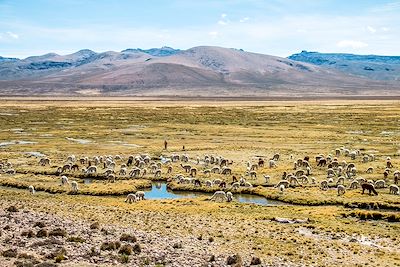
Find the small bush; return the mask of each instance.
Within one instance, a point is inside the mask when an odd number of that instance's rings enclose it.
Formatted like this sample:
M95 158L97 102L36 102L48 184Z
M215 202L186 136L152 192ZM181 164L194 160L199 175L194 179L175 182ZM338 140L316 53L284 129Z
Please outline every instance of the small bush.
M115 250L121 247L121 243L118 241L112 242L114 241L107 241L102 243L100 249L103 250Z
M176 249L181 249L182 248L182 244L180 243L175 243L174 245L173 243L173 248Z
M123 245L120 249L118 253L121 254L128 255L132 255L133 251L133 247L131 245L127 244L128 245Z
M83 242L85 242L85 239L81 238L83 237L76 236L72 236L67 238L67 242L85 243Z
M58 228L54 229L49 232L49 236L58 236L65 237L67 234L66 230L65 230L61 228Z
M18 209L14 206L13 205L9 207L6 209L8 212L18 212Z
M46 225L45 222L41 221L39 221L35 223L34 226L35 227L43 228L47 226Z
M99 222L95 222L90 225L90 229L96 230L100 229L100 226Z
M251 265L260 265L261 263L261 262L260 258L253 256L251 260L250 266Z
M137 241L136 237L132 235L126 234L125 233L121 235L120 240L120 241L131 242L133 243Z
M23 231L21 234L21 236L25 236L29 238L35 237L35 235L33 231L31 230L27 230L29 231Z
M39 238L48 237L49 235L47 230L45 229L41 229L37 232L36 236Z
M228 256L226 261L227 265L236 265L241 266L242 264L242 260L240 255L236 254L234 254L236 255Z
M18 254L17 251L17 249L15 248L13 249L9 249L2 252L2 255L3 257L16 258Z
M122 254L119 258L119 262L122 263L129 263L129 256L125 254Z
M135 254L140 254L141 252L141 248L140 244L136 243L133 247L133 252L134 250Z

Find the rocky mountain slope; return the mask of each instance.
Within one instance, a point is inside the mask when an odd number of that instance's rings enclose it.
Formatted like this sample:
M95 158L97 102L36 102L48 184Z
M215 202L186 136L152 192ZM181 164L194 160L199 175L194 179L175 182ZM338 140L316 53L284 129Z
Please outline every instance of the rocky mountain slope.
M395 80L400 81L400 56L388 56L366 55L343 54L337 53L323 53L302 51L301 53L295 54L288 57L289 59L339 70L345 73L377 80Z
M400 82L394 81L374 81L367 78L350 75L335 69L278 57L248 52L242 50L208 46L202 46L184 50L179 50L168 47L149 49L127 49L120 52L111 51L98 53L85 49L69 55L60 55L52 53L22 59L0 60L0 95L114 95L157 96L161 95L178 96L295 96L344 95L399 95Z

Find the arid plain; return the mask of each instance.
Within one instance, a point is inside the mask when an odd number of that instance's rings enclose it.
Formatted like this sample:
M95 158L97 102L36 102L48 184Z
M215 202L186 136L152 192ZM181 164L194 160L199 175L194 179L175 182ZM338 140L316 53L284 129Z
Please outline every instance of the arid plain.
M400 195L389 194L389 185L394 184L394 172L400 168L400 100L345 100L275 101L155 101L151 99L123 101L110 99L86 101L58 98L45 101L6 99L0 101L0 158L4 166L9 162L15 173L0 172L0 200L2 225L0 239L1 262L8 266L103 266L125 264L133 266L214 266L259 264L268 266L400 266L400 214ZM219 179L226 182L228 192L233 176L245 178L252 186L232 190L234 202L212 202L207 194L192 198L166 199L148 199L130 204L124 202L127 194L149 188L154 180L166 180L170 189L212 193L222 189L217 185L208 188L205 181ZM189 164L197 170L196 178L201 182L201 186L177 183L176 175L190 176L181 166L182 161L162 163L160 178L149 171L138 179L119 174L120 166L127 163L129 155L148 154L155 163L174 154L189 156ZM339 196L336 187L337 174L328 190L321 190L320 182L327 179L328 166L317 166L316 156L337 157L338 162L354 163L357 170L353 177L344 180L346 192ZM294 173L293 162L308 156L311 169L309 182L291 186L281 191L274 186L282 179L283 172ZM80 164L79 159L108 155L122 157L115 160L115 182L108 182L101 163L96 174L87 175L80 170L88 164ZM79 170L63 172L70 180L78 183L79 191L72 195L70 186L61 186L58 167L63 166L71 154L76 156ZM377 189L379 195L362 194L361 188L349 189L351 181L361 177L370 180L385 180L386 188ZM226 158L233 173L229 175L203 172L216 164L206 165L205 155ZM234 197L242 192L278 201L276 205L263 205L237 202ZM258 168L254 179L246 175L247 163L257 163L261 157L266 164ZM37 164L42 157L50 158L51 164L43 166ZM276 166L270 168L269 161L278 152ZM345 150L358 152L354 160L345 154ZM393 165L385 179L388 157ZM33 195L27 190L31 184L37 192ZM373 160L363 161L365 155L373 156ZM370 166L374 169L372 173L365 173ZM163 148L165 139L168 143L167 151ZM265 175L271 176L266 184ZM173 170L168 174L168 165Z

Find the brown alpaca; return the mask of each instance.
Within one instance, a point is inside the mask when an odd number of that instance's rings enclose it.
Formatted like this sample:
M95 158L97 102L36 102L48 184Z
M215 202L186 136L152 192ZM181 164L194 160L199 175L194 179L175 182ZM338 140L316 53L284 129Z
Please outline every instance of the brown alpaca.
M364 194L364 191L366 190L370 191L369 192L370 195L372 191L375 195L378 195L378 193L375 189L374 185L373 185L369 183L365 183L363 184L362 185L362 194Z

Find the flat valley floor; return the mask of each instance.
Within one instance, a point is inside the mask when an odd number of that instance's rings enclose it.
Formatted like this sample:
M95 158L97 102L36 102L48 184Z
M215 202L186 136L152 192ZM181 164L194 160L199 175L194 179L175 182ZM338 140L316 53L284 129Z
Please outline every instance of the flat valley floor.
M389 185L394 183L394 172L400 169L400 100L326 100L298 101L157 101L149 100L121 101L112 99L84 101L57 98L44 100L0 100L0 161L4 164L0 176L0 266L226 266L247 266L251 264L264 266L400 266L400 195L389 194ZM130 204L124 202L127 194L150 187L153 179L168 181L169 188L210 193L221 189L217 186L210 188L204 185L206 180L220 179L230 185L233 175L205 174L204 155L221 156L233 162L230 167L237 178L242 175L252 184L252 188L242 188L232 193L250 193L281 201L287 204L269 206L232 202L213 202L207 197L156 200L149 199ZM345 180L346 194L339 196L334 184L327 190L320 190L320 182L327 179L327 167L318 167L315 158L319 154L335 156L336 149L342 151L337 160L356 164L356 176L375 181L383 179L388 156L393 166L386 180L387 187L378 190L378 195L361 194L361 189L349 189L350 179ZM143 177L131 179L118 173L121 164L126 163L129 155L148 154L156 161L162 157L168 158L173 154L187 154L190 159L189 164L197 168L197 178L204 184L200 187L178 183L174 179L179 173L188 176L178 162L171 163L173 173L167 173L167 164L162 165L160 178L148 171ZM85 183L86 176L80 170L65 172L70 181L76 181L79 186L78 194L71 194L70 186L61 186L57 168L64 165L69 155L75 155L77 159L97 156L120 155L123 160L116 160L116 181L110 184L104 180L102 165L98 167L98 174L91 176L91 183ZM293 162L309 155L315 184L310 183L288 188L281 192L273 186L281 180L283 172L294 172ZM265 161L265 166L257 169L255 180L245 175L247 162L256 163L261 156ZM281 156L274 167L269 169L268 162L277 152ZM49 157L51 165L42 166L38 164L40 157ZM346 149L360 153L354 160L344 154ZM376 160L363 162L363 155L374 155ZM7 174L7 162L11 162L15 174ZM37 193L29 194L28 185L33 185ZM267 185L263 175L271 176ZM168 141L168 149L164 150L164 140ZM365 173L370 166L374 173Z

